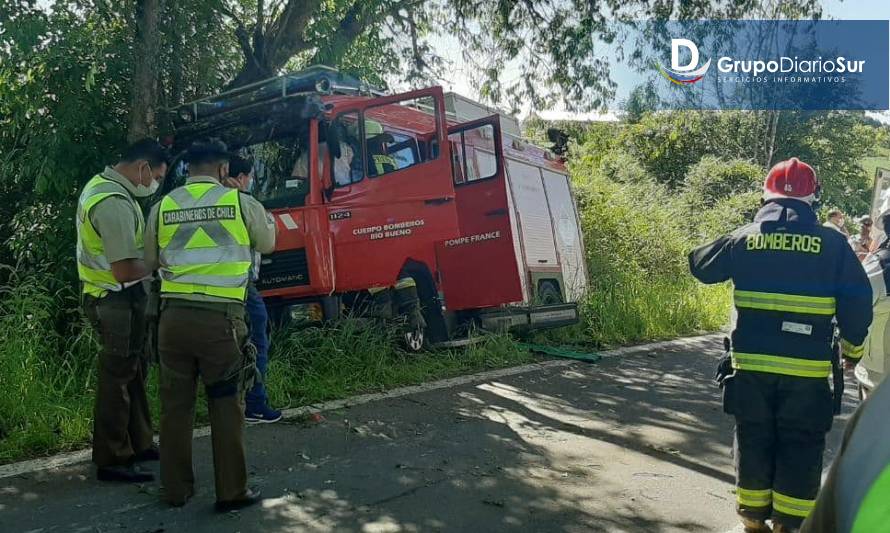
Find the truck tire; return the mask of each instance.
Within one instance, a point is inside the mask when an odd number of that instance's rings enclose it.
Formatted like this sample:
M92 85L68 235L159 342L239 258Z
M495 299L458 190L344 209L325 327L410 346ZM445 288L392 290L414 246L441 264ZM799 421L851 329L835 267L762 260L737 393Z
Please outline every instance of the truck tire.
M320 302L323 320L325 322L335 321L341 319L341 297L337 294L332 296L327 296L322 298Z
M538 302L543 305L548 305L564 303L562 294L556 281L550 280L544 280L539 283L538 295Z

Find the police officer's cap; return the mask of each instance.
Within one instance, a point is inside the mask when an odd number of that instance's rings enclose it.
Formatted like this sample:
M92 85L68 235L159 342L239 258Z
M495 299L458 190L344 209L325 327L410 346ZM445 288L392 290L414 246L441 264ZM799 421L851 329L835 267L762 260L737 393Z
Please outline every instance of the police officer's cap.
M226 144L217 138L212 138L193 142L187 150L183 160L191 164L203 164L224 161L228 161L237 155L234 152L230 152Z

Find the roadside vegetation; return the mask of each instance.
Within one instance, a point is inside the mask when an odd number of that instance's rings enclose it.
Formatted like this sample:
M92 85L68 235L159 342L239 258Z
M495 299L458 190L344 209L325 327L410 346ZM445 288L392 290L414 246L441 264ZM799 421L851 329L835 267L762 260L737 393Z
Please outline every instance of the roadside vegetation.
M875 166L888 166L888 128L860 113L832 112L817 113L738 111L710 112L683 111L656 112L642 108L636 99L618 122L549 122L533 117L525 122L528 137L566 153L582 220L591 290L582 307L586 319L582 325L539 336L546 341L598 346L649 340L718 329L728 322L730 298L729 286L703 286L688 275L687 251L750 220L759 207L760 189L765 172L775 162L795 156L814 164L823 184L823 211L837 206L852 218L869 212Z

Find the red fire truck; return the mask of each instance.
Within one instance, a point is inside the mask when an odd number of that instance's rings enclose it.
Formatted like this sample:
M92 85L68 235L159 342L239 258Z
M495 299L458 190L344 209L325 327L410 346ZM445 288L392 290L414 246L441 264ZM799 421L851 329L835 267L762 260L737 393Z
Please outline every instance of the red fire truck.
M274 216L278 228L277 251L262 258L258 286L271 310L280 315L297 305L320 304L327 319L408 277L415 282L424 320L418 330L405 332L409 347L451 342L471 325L497 329L554 327L578 322L577 301L586 291L585 257L578 217L564 164L548 151L522 141L517 121L436 86L388 96L331 68L314 67L301 72L269 80L179 106L172 110L173 147L180 150L199 137L218 137L256 162L253 193ZM175 165L165 190L181 183L185 165Z

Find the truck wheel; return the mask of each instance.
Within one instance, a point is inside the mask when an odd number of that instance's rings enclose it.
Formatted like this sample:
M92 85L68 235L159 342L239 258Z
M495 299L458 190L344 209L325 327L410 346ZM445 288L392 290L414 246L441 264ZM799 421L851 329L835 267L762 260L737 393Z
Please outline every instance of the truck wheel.
M322 317L324 322L335 321L341 318L341 299L339 295L327 296L321 299L320 304L321 305Z
M557 283L554 281L542 281L539 286L538 295L539 304L548 305L563 303L563 298Z

